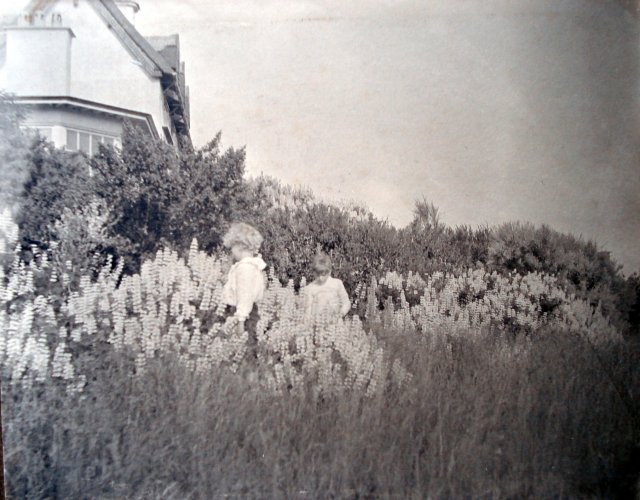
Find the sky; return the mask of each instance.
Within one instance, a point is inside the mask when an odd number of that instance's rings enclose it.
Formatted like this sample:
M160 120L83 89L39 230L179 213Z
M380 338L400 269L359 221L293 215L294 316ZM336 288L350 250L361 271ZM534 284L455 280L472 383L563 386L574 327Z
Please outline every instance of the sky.
M640 270L640 97L638 20L616 3L603 0L247 0L138 0L141 7L135 26L145 35L179 33L191 99L191 130L195 145L202 145L222 131L224 146L246 147L249 175L267 174L289 184L310 187L320 198L352 200L368 206L375 214L401 227L410 221L415 200L425 198L440 208L443 221L451 225L491 225L508 221L528 221L592 239L623 265L625 274Z

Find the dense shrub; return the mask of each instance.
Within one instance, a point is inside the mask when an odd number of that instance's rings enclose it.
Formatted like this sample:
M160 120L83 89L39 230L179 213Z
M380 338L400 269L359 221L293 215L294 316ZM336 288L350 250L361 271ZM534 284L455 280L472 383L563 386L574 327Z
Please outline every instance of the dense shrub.
M600 251L595 243L557 232L546 226L537 227L531 224L514 223L474 229L465 226L449 227L439 221L436 207L423 201L417 203L413 221L406 227L399 229L375 217L367 210L360 207L330 205L314 199L309 193L288 188L269 178L253 180L253 189L260 193L262 202L252 219L267 235L264 255L275 265L278 272L287 278L299 279L306 274L311 257L318 248L330 253L336 263L336 273L344 280L348 290L353 293L357 285L385 271L416 272L425 275L440 271L461 275L470 269L484 268L501 274L537 272L556 276L558 283L568 292L588 301L593 306L599 306L620 328L637 330L638 321L633 314L638 295L632 277L624 278L619 267L606 252Z
M265 236L262 253L265 259L272 263L283 280L293 279L298 283L301 278L309 275L311 261L315 253L320 250L331 255L336 275L340 276L349 290L353 291L358 283L368 279L372 270L381 270L396 260L394 254L399 255L399 249L395 240L398 230L386 222L378 220L365 209L358 207L344 208L318 202L306 204L302 203L296 207L265 205L250 218L262 231Z
M187 147L179 153L166 144L146 138L134 128L127 128L120 153L106 148L90 162L95 174L94 182L96 194L108 203L111 209L109 214L113 235L121 238L124 242L116 251L126 259L126 270L136 271L143 259L152 255L162 246L169 245L181 251L187 251L194 236L198 238L206 250L210 251L219 245L226 226L236 213L250 204L243 179L245 155L244 150L229 149L223 153L220 149L221 134L200 150Z
M22 195L18 217L23 243L28 248L32 243L42 249L46 248L49 242L56 239L53 229L55 222L59 221L66 209L73 211L88 205L93 197L93 189L91 183L87 159L82 154L67 152L53 148L52 144L41 138L36 138L32 143L26 155L29 166L27 177Z
M489 247L489 263L491 269L500 270L509 269L520 273L541 272L557 276L561 283L568 291L588 300L594 305L600 303L605 313L611 316L620 323L629 320L629 312L624 304L628 286L620 272L619 268L606 252L600 251L595 243L557 232L547 226L537 227L531 224L507 223L493 229L491 243Z
M200 150L187 147L180 153L160 141L152 140L133 127L127 127L121 152L109 147L102 147L99 154L91 158L80 152L68 152L54 148L52 144L34 134L18 131L20 116L5 98L0 100L2 114L0 152L3 175L2 191L3 203L10 206L12 214L19 224L25 258L35 245L39 251L46 250L52 242L62 241L58 231L70 225L80 230L83 212L85 222L95 215L102 219L101 240L91 249L85 241L82 249L70 256L75 266L87 258L86 252L112 254L124 258L127 271L135 272L144 258L153 255L161 246L169 244L185 252L196 235L208 251L220 244L221 235L232 218L253 202L247 196L248 190L243 178L245 152L241 150L220 151L221 134ZM69 249L74 243L67 238ZM74 241L83 241L81 234Z

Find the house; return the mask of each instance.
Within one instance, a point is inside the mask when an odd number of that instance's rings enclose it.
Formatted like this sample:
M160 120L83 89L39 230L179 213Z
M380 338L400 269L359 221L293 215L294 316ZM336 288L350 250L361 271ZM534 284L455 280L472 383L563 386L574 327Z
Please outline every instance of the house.
M0 41L0 90L11 93L27 113L25 126L36 129L56 145L71 150L80 150L92 154L97 151L99 143L119 144L125 121L176 147L189 140L189 99L184 64L180 59L179 35L145 38L134 28L135 16L140 8L138 2L126 0L32 0L21 15L3 23Z

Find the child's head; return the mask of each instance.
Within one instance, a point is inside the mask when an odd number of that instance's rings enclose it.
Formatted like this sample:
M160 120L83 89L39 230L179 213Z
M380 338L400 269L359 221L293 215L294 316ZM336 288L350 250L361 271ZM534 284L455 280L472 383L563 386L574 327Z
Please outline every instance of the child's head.
M315 257L313 261L313 270L316 275L320 277L325 276L329 276L331 272L332 266L331 260L328 254L322 253L318 253Z
M239 260L246 256L252 256L257 254L263 241L262 235L251 225L244 223L233 223L223 238L223 245L230 250L232 255L235 260Z

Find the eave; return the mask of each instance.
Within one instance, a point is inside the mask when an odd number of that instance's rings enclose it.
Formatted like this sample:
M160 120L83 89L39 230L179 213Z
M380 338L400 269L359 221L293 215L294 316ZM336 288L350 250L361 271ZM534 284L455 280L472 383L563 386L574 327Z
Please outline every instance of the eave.
M149 114L87 100L68 96L14 96L12 99L19 104L29 106L39 106L64 107L117 117L134 122L143 122L147 127L149 132L154 138L158 139L159 135L152 116Z

